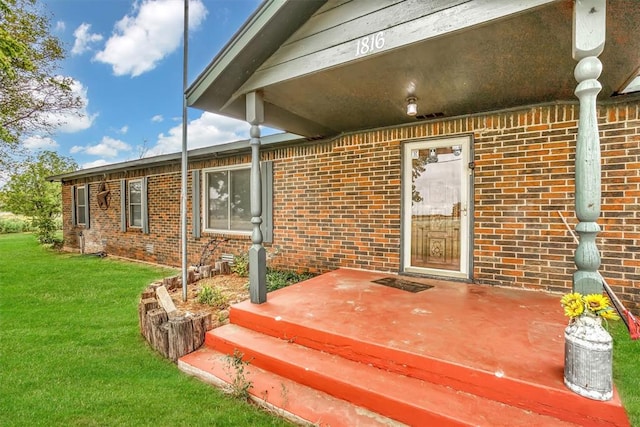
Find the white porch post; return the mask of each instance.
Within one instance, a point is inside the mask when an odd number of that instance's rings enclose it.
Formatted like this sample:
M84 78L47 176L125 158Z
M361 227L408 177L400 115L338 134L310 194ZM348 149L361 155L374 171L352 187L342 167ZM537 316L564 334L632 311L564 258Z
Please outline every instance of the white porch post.
M250 301L255 304L260 304L266 302L266 251L262 245L263 239L260 227L262 222L262 196L262 189L260 165L260 147L261 143L259 126L264 120L264 109L262 95L256 91L246 94L246 120L251 124L250 135L250 144L252 152L251 177L251 201L252 245L249 251Z
M601 159L596 106L596 98L602 87L597 80L602 70L602 65L597 56L601 54L605 45L606 0L576 0L574 7L573 34L573 58L579 61L573 73L578 83L575 91L580 103L580 109L575 161L575 203L576 215L579 221L576 227L579 243L575 253L575 263L577 270L573 276L573 291L583 294L602 293L603 289L601 278L597 270L600 265L600 254L595 240L600 228L596 221L600 217L601 201Z

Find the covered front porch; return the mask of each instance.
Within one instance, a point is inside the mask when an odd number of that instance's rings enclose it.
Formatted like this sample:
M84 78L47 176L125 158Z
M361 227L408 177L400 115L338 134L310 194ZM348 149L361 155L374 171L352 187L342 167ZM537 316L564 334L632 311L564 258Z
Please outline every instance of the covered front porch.
M231 324L209 331L204 348L181 359L178 364L182 370L211 382L232 382L239 375L230 368L228 356L239 350L247 361L246 378L252 385L249 391L254 398L307 422L335 426L378 425L546 425L630 425L616 392L612 401L603 402L586 399L571 392L563 384L565 318L559 302L559 295L533 291L501 288L351 269L339 269L270 294L267 303L256 305L247 301L231 307Z

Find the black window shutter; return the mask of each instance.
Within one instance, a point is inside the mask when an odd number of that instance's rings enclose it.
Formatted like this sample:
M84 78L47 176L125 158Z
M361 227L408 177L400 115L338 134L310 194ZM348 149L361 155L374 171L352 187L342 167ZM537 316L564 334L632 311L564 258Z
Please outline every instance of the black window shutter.
M77 218L76 213L77 207L76 194L77 188L75 185L71 186L71 221L73 226L77 226Z
M192 170L192 236L195 238L200 238L201 236L200 199L201 195L200 184L200 170Z
M273 162L270 161L261 163L262 195L262 220L261 229L263 236L263 242L268 243L273 243Z
M126 198L127 192L127 183L125 179L120 179L120 199L121 197L120 204L121 210L120 215L121 229L122 233L127 231L127 206L126 202L127 196Z
M142 177L141 194L141 198L142 230L145 235L150 233L149 223L148 206L148 177Z
M85 228L90 228L90 185L88 182L85 186Z

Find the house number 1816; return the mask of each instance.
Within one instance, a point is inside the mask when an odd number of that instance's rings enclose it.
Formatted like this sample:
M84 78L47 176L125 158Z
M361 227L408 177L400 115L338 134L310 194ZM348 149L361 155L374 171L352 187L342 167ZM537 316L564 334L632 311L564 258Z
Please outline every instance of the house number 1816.
M357 45L356 56L368 54L383 48L385 44L384 33L383 31L373 34L372 34L357 40Z

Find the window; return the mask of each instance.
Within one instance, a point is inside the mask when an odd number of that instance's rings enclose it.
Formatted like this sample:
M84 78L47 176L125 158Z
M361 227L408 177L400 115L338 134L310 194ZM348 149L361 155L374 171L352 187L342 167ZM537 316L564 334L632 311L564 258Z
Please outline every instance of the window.
M238 166L225 168L218 168L192 172L192 187L194 197L192 217L193 223L193 235L197 238L201 237L201 230L208 232L237 232L242 234L249 235L253 229L251 221L251 191L250 187L251 175L251 165L247 164ZM261 194L262 216L261 229L264 243L273 243L273 161L261 162L262 196ZM202 195L202 203L195 201L197 193ZM202 177L202 186L200 186L200 177Z
M149 223L148 200L148 177L142 177L141 179L131 180L130 181L123 179L120 182L120 200L121 206L120 218L121 226L120 228L122 232L126 232L128 227L137 228L141 228L142 233L146 234L150 233Z
M81 225L86 228L90 228L89 195L89 184L76 186L71 186L71 221L74 226Z
M205 173L205 209L207 213L205 217L205 228L220 231L252 231L250 204L250 165L238 169L209 171Z
M128 199L129 225L131 227L142 227L142 180L136 180L134 181L128 181Z
M75 211L76 225L86 225L86 215L87 203L86 190L84 186L79 186L75 188Z

